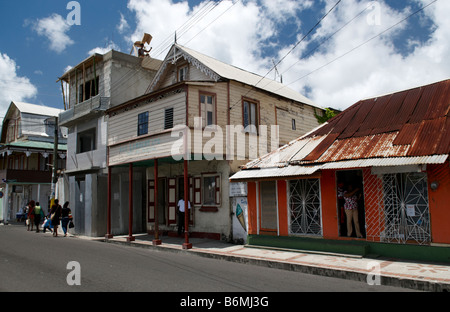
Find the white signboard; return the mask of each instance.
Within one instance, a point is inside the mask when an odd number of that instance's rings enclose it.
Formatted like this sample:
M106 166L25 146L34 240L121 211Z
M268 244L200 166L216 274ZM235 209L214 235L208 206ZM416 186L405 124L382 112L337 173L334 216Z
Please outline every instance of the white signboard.
M415 215L415 206L413 205L408 205L407 204L406 209L407 216L412 217L416 216Z
M236 183L232 183L228 184L230 185L230 197L243 197L247 196L247 183L245 182L238 182Z

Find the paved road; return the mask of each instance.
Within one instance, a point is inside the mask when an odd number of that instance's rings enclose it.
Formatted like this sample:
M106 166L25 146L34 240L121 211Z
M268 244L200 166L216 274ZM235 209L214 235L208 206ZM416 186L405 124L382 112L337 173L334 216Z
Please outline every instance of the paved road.
M410 291L405 289L385 286L370 286L364 283L312 275L206 258L180 253L175 253L90 241L72 237L54 237L49 233L28 232L24 226L14 225L0 227L0 291L24 292L33 291L55 291L126 292L133 291L156 292L231 292L244 294L250 292L332 292L336 291L343 292L362 291L373 292ZM68 263L76 260L80 265L80 285L69 286L67 282L68 274L72 281L76 281L77 267L67 268Z

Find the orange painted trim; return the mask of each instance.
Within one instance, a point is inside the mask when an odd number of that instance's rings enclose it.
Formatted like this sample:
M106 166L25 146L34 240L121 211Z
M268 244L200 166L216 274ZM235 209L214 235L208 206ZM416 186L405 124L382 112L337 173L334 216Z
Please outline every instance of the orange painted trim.
M429 209L431 225L431 235L433 243L439 243L450 244L450 210L448 207L450 200L450 170L449 161L442 165L428 165L427 170L429 205ZM436 190L432 190L430 186L434 182L438 182L439 184Z
M257 183L255 182L248 182L247 185L247 198L248 212L247 210L248 216L248 234L251 235L256 235L258 230L257 225L257 191L256 186L257 188Z
M288 205L287 186L287 182L280 179L277 183L278 208L278 223L279 235L281 236L285 236L289 235L288 212Z
M340 239L339 234L337 208L336 178L335 174L335 170L322 170L322 176L320 180L321 188L322 210L322 218L323 238L328 239Z

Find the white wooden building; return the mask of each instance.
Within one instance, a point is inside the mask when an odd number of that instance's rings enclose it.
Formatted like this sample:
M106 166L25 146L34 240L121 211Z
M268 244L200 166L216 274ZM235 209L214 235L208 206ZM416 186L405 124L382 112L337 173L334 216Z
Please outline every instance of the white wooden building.
M24 207L32 200L39 202L46 214L50 207L54 146L55 119L62 110L45 106L13 101L10 105L3 120L0 147L0 220L16 220L16 214L22 212ZM63 129L59 131L57 161L57 170L65 169L66 147L67 132Z
M318 125L314 113L320 114L323 110L307 98L276 81L257 75L222 62L191 49L175 44L171 48L145 94L108 109L108 133L107 140L109 177L108 228L107 238L128 231L129 239L133 240L133 234L141 231L140 225L144 222L144 230L155 235L155 241L159 241L160 234L177 235L177 201L182 198L188 199L192 205L189 221L189 232L191 236L228 240L233 240L233 211L229 196L229 177L249 160L264 154L311 130ZM117 188L116 172L122 172L121 183L139 181L137 187L144 190L144 198L136 197L136 186L128 183L129 195ZM143 210L130 209L117 211L118 202L125 202L131 198L130 206L136 208L136 200L145 206ZM128 177L122 174L128 168Z

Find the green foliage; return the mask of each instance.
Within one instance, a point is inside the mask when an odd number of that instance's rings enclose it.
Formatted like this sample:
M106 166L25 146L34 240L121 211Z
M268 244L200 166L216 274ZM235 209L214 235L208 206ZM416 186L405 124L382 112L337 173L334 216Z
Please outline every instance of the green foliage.
M333 110L329 108L326 108L324 114L322 115L318 115L316 112L314 113L316 118L320 125L326 122L330 119L337 115L336 111Z

